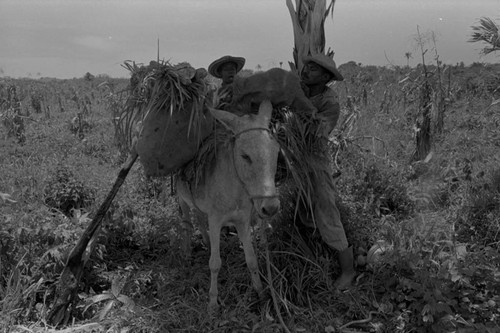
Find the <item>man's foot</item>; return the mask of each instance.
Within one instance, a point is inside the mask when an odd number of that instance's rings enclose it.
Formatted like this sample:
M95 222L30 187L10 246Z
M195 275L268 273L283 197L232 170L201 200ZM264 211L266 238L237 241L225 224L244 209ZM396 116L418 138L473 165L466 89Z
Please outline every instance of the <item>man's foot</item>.
M351 285L356 275L356 272L354 270L347 272L342 272L341 276L334 282L334 287L339 290L344 290L348 289Z
M352 282L356 275L354 268L353 251L352 247L348 247L348 248L338 253L338 257L340 265L342 272L340 277L335 281L334 285L335 289L344 290L350 287Z

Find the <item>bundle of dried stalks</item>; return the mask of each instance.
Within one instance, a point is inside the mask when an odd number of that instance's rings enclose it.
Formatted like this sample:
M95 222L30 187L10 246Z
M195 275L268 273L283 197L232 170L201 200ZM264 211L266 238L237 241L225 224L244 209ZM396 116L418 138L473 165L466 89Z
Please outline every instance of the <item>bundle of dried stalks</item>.
M222 145L226 145L231 143L235 135L223 125L217 122L216 122L211 133L200 145L200 147L193 159L180 170L179 176L190 183L195 186L199 183L203 175L204 170L209 166L213 164L216 157L217 149Z
M310 211L312 208L312 195L314 192L312 180L312 173L320 169L319 158L327 153L326 148L317 139L318 120L311 117L309 113L291 109L286 107L277 110L273 130L281 147L286 173L285 180L288 184L280 189L280 193L286 196L294 196L293 201L305 205ZM294 205L294 215L296 214L299 204Z
M151 176L165 176L172 172L191 159L196 152L202 139L208 135L210 122L204 114L204 102L209 88L204 79L206 73L202 70L196 70L186 63L173 66L167 62L152 62L147 66L140 66L133 62L125 62L124 67L131 72L131 92L119 117L119 125L127 137L127 146L137 151L146 173Z

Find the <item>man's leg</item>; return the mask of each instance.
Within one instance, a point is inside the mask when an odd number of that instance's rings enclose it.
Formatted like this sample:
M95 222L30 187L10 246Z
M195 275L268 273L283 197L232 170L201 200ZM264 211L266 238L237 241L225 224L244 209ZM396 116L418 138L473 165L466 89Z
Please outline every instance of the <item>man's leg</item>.
M326 179L330 176L325 173L317 184L322 184L316 187L317 194L314 212L316 225L323 239L327 245L335 249L339 252L338 257L339 263L342 271L340 277L335 281L334 286L341 290L349 287L356 274L354 269L353 250L348 244L346 236L341 220L339 211L335 201L335 194L332 179Z

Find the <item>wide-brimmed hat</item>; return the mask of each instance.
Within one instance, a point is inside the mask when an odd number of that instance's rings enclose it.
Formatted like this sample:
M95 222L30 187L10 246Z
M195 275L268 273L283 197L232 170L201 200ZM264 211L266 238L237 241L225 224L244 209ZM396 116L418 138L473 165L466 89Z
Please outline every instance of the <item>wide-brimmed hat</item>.
M210 64L208 68L208 72L213 76L217 78L221 78L221 74L220 70L222 65L226 63L231 62L236 64L236 71L239 72L243 67L246 61L245 58L241 57L236 57L228 55L226 55L214 61Z
M332 58L324 54L319 53L317 54L311 55L303 58L303 63L306 64L310 62L313 62L321 66L331 73L333 75L332 80L338 81L342 81L345 79L342 75L338 70L334 61Z

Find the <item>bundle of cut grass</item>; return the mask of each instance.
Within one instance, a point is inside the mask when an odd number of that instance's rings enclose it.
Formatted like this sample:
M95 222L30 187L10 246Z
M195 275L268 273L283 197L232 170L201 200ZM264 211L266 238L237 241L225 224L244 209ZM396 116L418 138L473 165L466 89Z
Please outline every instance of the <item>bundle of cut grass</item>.
M139 66L134 62L125 62L124 67L131 71L131 92L119 117L119 124L127 135L127 142L129 149L138 153L142 165L147 176L165 176L177 170L183 165L193 158L198 149L201 142L211 131L211 118L204 110L205 100L208 90L208 86L204 79L207 73L202 69L196 70L186 63L182 63L174 66L166 62L157 62L153 61L147 66Z
M321 164L318 158L330 158L326 140L317 140L318 121L307 114L301 114L300 110L294 109L292 113L286 107L279 116L280 120L279 124L278 137L285 156L287 171L293 182L293 186L288 186L286 191L291 191L296 199L293 207L295 219L300 207L305 207L306 211L312 212L313 203L311 195L314 193L311 175L320 170ZM291 0L287 0L286 3L291 16L294 35L294 46L293 53L294 63L289 63L292 71L299 75L303 68L303 59L308 56L325 53L325 40L324 23L329 14L333 14L335 0L331 0L327 7L327 0L295 0L295 8ZM328 50L327 56L333 57L333 51Z
M223 125L219 121L215 120L212 128L213 128L212 132L204 139L192 160L180 169L179 176L184 180L195 186L199 183L203 175L204 170L215 162L218 146L230 144L234 138L234 134Z
M280 145L283 156L284 168L286 175L283 180L288 184L279 190L282 192L293 192L294 200L294 216L300 204L311 210L313 201L312 196L314 192L312 180L312 174L320 169L319 157L325 154L325 147L321 145L319 141L315 139L319 121L311 116L309 112L302 112L296 109L286 107L275 110L274 124L273 131ZM290 197L290 193L284 195Z

